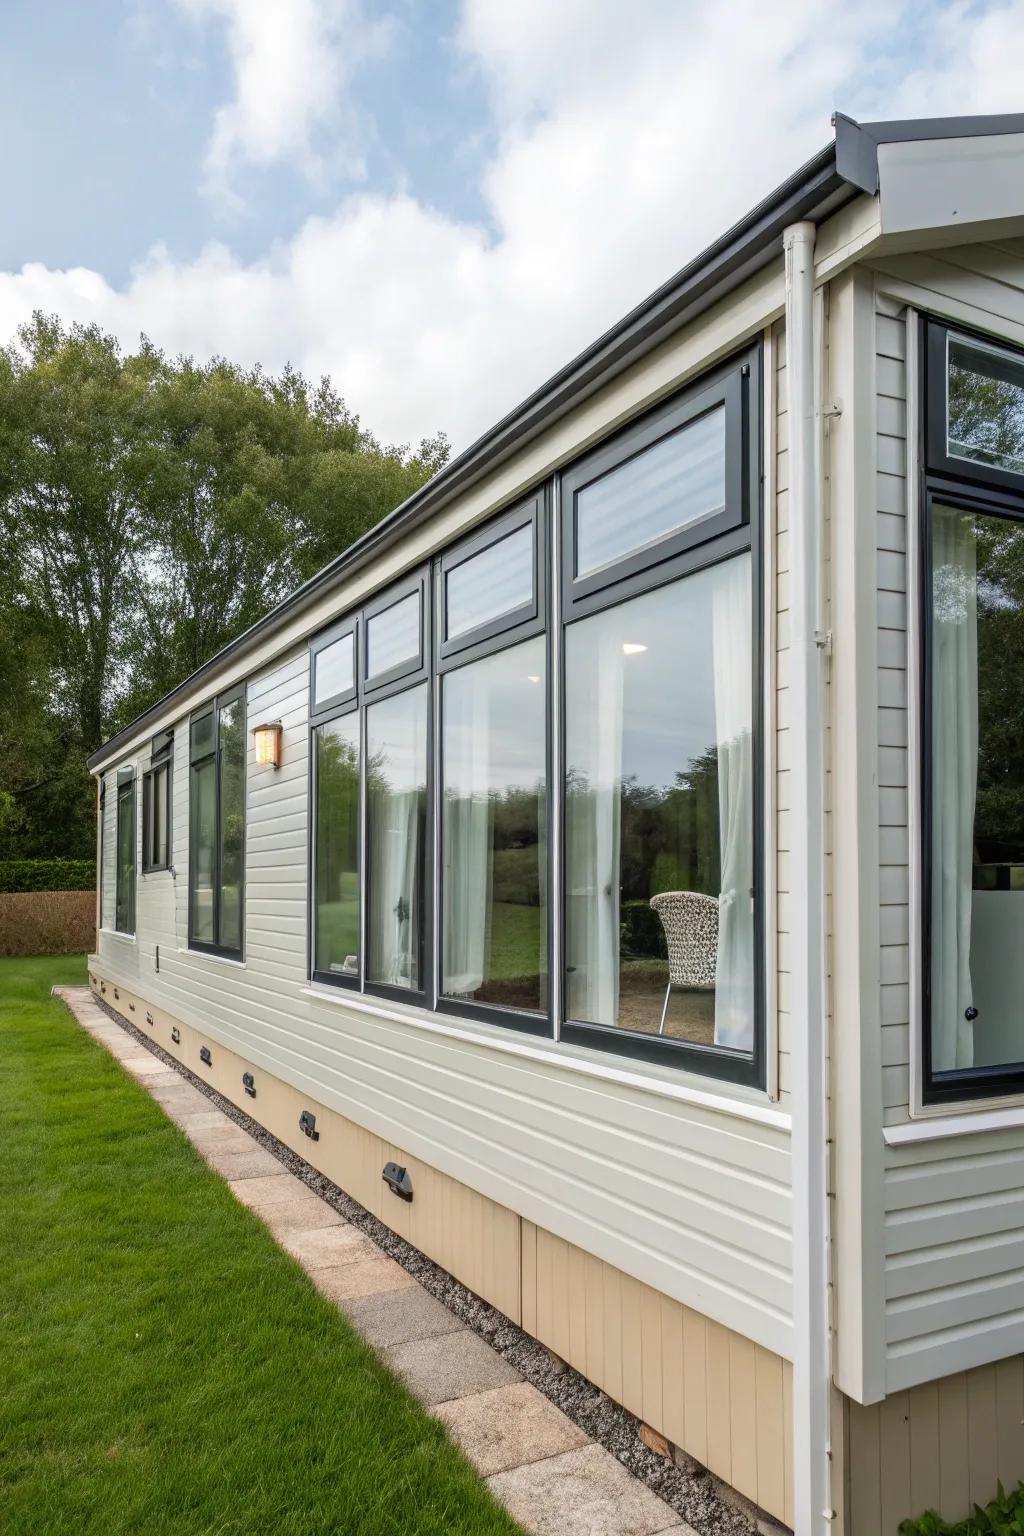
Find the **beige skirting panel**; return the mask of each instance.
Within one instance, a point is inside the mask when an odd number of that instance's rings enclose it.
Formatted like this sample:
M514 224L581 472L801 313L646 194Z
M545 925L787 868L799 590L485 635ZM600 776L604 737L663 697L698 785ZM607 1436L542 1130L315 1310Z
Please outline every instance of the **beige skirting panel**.
M766 1511L792 1526L792 1376L789 1362L647 1286L571 1244L523 1220L522 1225L522 1326L604 1391Z
M847 1447L849 1536L895 1536L900 1521L934 1507L946 1521L956 1522L995 1496L999 1481L1008 1489L1024 1478L1024 1356L1018 1356L896 1393L870 1408L847 1403L848 1443Z

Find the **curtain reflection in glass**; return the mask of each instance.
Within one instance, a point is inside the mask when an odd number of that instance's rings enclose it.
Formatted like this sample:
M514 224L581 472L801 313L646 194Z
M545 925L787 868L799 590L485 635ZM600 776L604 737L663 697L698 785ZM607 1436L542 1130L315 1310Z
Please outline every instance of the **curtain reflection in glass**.
M525 1010L540 1011L547 1005L545 641L537 638L453 671L442 682L442 754L444 785L442 824L443 938L442 989L447 995Z
M426 785L427 763L427 688L425 684L374 705L367 710L367 736L368 980L414 990L421 990L424 917Z
M566 1009L571 1018L745 1051L752 1050L754 1019L752 676L752 602L750 557L745 555L570 625L566 633Z
M316 905L314 963L318 971L358 978L360 941L359 847L359 717L353 713L320 727L315 732L316 813L315 892Z
M190 902L191 906L190 933L192 939L202 943L215 942L214 921L214 867L215 863L217 770L215 756L190 768Z

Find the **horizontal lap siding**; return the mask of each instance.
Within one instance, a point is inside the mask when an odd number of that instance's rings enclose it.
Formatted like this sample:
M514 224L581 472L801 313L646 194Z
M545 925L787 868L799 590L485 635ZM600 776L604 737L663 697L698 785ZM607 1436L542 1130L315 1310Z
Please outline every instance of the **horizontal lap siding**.
M879 614L879 770L883 1091L886 1123L899 1124L909 1118L910 984L914 949L909 912L911 843L908 762L906 396L906 330L902 300L999 332L1006 322L1024 319L1024 241L977 247L886 259L878 277L878 492L876 522ZM892 1393L975 1367L999 1374L1008 1367L988 1365L1018 1352L1024 1339L1024 1141L1017 1131L936 1140L886 1148L884 1254L888 1391ZM953 1376L943 1401L946 1419L967 1389ZM966 1510L966 1483L956 1499L940 1506L947 1519ZM995 1489L971 1459L971 1477L987 1499ZM1024 1475L1019 1456L1014 1477Z
M577 1075L553 1053L550 1065L493 1050L485 1044L346 1009L343 1002L306 997L308 662L304 651L248 685L248 721L270 712L284 724L282 768L257 770L250 749L248 771L246 950L244 967L186 951L188 773L183 722L175 764L174 833L176 869L174 905L166 893L145 910L162 935L176 925L176 944L161 949L159 974L148 965L144 988L155 1003L373 1133L710 1318L787 1356L791 1348L789 1134L633 1087ZM152 936L144 930L139 949L149 956ZM110 965L120 966L120 954L103 946Z

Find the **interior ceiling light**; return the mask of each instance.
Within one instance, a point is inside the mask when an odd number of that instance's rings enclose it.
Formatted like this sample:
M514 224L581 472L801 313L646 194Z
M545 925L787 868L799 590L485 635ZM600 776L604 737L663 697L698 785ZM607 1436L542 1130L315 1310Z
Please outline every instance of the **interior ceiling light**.
M648 650L648 645L641 643L624 642L622 646L623 655L632 655L644 653Z

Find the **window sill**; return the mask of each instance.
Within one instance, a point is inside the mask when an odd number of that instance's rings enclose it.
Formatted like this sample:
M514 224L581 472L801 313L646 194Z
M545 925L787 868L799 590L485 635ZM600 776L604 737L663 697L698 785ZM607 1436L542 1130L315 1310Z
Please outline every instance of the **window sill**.
M175 951L178 955L244 970L247 969L247 961L236 959L226 955L222 955L203 950L179 946Z
M788 1132L791 1128L791 1115L769 1104L765 1095L752 1091L748 1099L732 1086L728 1094L671 1068L641 1068L613 1063L605 1053L588 1052L585 1048L527 1035L515 1035L503 1026L456 1021L429 1011L312 983L302 989L302 996L358 1014L408 1026L532 1062L537 1062L740 1119Z
M1004 1107L940 1114L884 1128L883 1137L887 1146L899 1147L987 1132L1024 1128L1024 1102L1016 1100Z
M137 944L137 935L133 933L129 934L122 931L101 926L98 931L102 936L116 939L126 943L133 944Z

